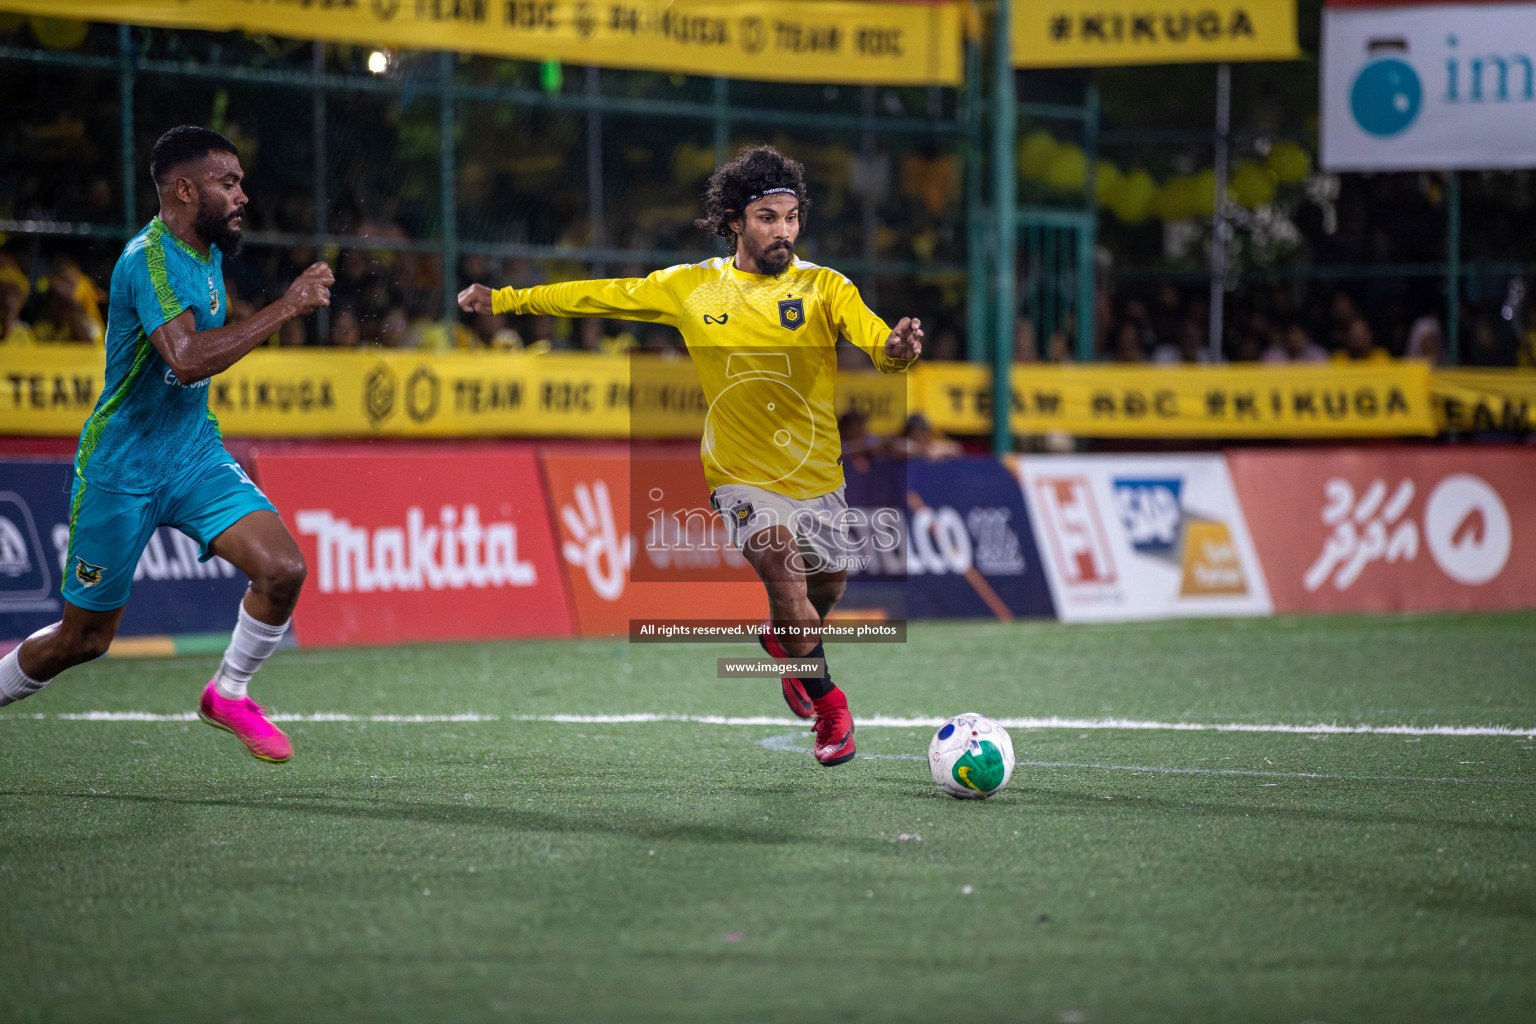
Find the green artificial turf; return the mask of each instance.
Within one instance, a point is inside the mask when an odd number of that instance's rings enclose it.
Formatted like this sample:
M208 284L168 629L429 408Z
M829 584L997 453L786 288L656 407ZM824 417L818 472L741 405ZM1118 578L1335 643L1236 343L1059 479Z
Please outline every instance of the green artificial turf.
M528 642L279 653L259 675L252 693L279 713L500 715L490 722L295 722L296 759L276 767L243 756L232 737L196 722L77 721L50 716L93 710L188 712L217 659L107 660L73 671L33 700L0 710L0 1021L961 1020L1047 1021L1526 1021L1536 1018L1536 746L1529 736L1424 736L1060 728L1012 730L1020 764L1007 791L983 803L944 798L927 777L925 728L861 728L858 760L832 771L814 766L772 683L715 680L715 658L747 648L590 642ZM914 624L907 645L831 647L831 664L857 715L1121 718L1176 723L1536 726L1536 615L1514 615L1213 621L1109 626ZM785 725L531 723L512 716L637 712L785 717Z

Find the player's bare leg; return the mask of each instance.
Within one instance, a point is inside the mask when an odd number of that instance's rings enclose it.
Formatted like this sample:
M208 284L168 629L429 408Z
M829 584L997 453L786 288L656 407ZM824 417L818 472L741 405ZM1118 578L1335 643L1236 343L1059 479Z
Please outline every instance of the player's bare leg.
M238 621L218 672L205 688L200 704L200 716L210 724L234 733L254 756L267 761L286 761L293 751L286 735L270 722L246 693L250 678L277 647L286 631L307 572L302 554L278 514L264 510L249 513L215 538L208 548L246 573L252 583L241 603Z
M847 572L844 568L831 572L811 573L806 576L807 595L808 599L815 609L823 626L825 625L832 609L842 598L846 590Z
M294 539L279 516L269 511L255 511L242 518L214 539L209 549L244 572L252 582L242 603L244 610L260 622L275 626L284 625L290 620L307 573L305 561Z
M825 661L825 651L819 635L826 614L841 595L846 573L805 573L804 558L787 527L775 526L756 533L743 545L743 553L765 586L770 603L770 631L763 636L763 646L774 657L816 658ZM785 695L791 709L803 717L796 698L808 699L814 719L814 756L824 767L842 764L854 757L853 723L844 692L833 683L829 672L819 677L784 677Z
M62 620L35 633L0 661L0 705L12 703L38 692L64 670L105 655L116 633L124 611L122 607L107 611L90 611L66 602Z

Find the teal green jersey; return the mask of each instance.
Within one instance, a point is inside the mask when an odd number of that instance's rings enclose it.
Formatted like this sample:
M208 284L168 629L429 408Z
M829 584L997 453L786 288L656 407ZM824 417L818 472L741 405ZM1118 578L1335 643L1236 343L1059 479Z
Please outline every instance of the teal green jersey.
M149 340L153 331L186 310L193 310L197 332L221 327L225 323L226 304L221 251L214 245L206 258L175 236L157 216L125 248L112 273L105 342L106 368L104 389L82 432L76 458L77 476L98 488L126 493L150 494L192 460L222 446L217 422L208 408L208 380L183 385Z

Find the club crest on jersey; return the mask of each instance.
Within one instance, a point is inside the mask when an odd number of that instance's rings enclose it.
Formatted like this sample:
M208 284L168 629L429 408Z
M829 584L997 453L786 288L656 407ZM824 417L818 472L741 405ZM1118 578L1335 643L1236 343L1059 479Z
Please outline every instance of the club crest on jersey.
M81 585L87 588L93 587L101 582L104 571L104 567L90 564L77 556L77 563L75 569L76 578Z
M752 503L748 502L733 506L731 512L738 524L745 525L751 517L754 511L754 507Z
M211 316L218 314L220 307L220 301L218 291L212 279L209 282L209 312Z
M778 307L781 326L790 330L797 330L802 326L805 316L802 298L796 298L778 301Z

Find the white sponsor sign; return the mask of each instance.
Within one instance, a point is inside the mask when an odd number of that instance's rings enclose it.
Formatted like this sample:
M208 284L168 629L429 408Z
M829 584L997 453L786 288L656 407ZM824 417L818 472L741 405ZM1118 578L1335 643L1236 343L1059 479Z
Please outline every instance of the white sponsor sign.
M1108 621L1184 616L1264 615L1273 611L1267 585L1222 455L1169 457L1140 456L1025 457L1018 462L1021 482L1059 617L1064 621Z
M619 534L606 481L598 479L591 483L577 482L574 489L575 504L560 504L560 519L569 535L562 545L562 553L567 562L584 569L589 583L600 598L610 602L617 601L623 594L635 552L634 536L628 532Z
M1303 578L1305 589L1313 593L1329 582L1337 591L1347 591L1373 562L1413 562L1420 552L1420 526L1407 512L1416 492L1414 480L1403 477L1390 492L1385 479L1377 478L1358 497L1347 479L1339 477L1326 481L1322 522L1334 530ZM1452 580L1470 586L1482 585L1496 578L1508 563L1513 541L1512 521L1498 492L1478 476L1459 472L1442 478L1431 490L1423 511L1423 535L1434 563Z
M1470 168L1515 168L1536 166L1536 2L1393 7L1326 8L1324 12L1321 103L1322 163L1327 170L1424 170Z
M325 509L301 509L295 518L299 534L317 538L317 581L319 592L344 594L383 591L463 590L467 588L532 587L538 583L536 565L518 556L517 524L510 522L481 522L478 506L470 504L459 508L448 504L439 508L437 525L429 525L421 508L413 506L407 510L407 525L372 528L357 526Z

